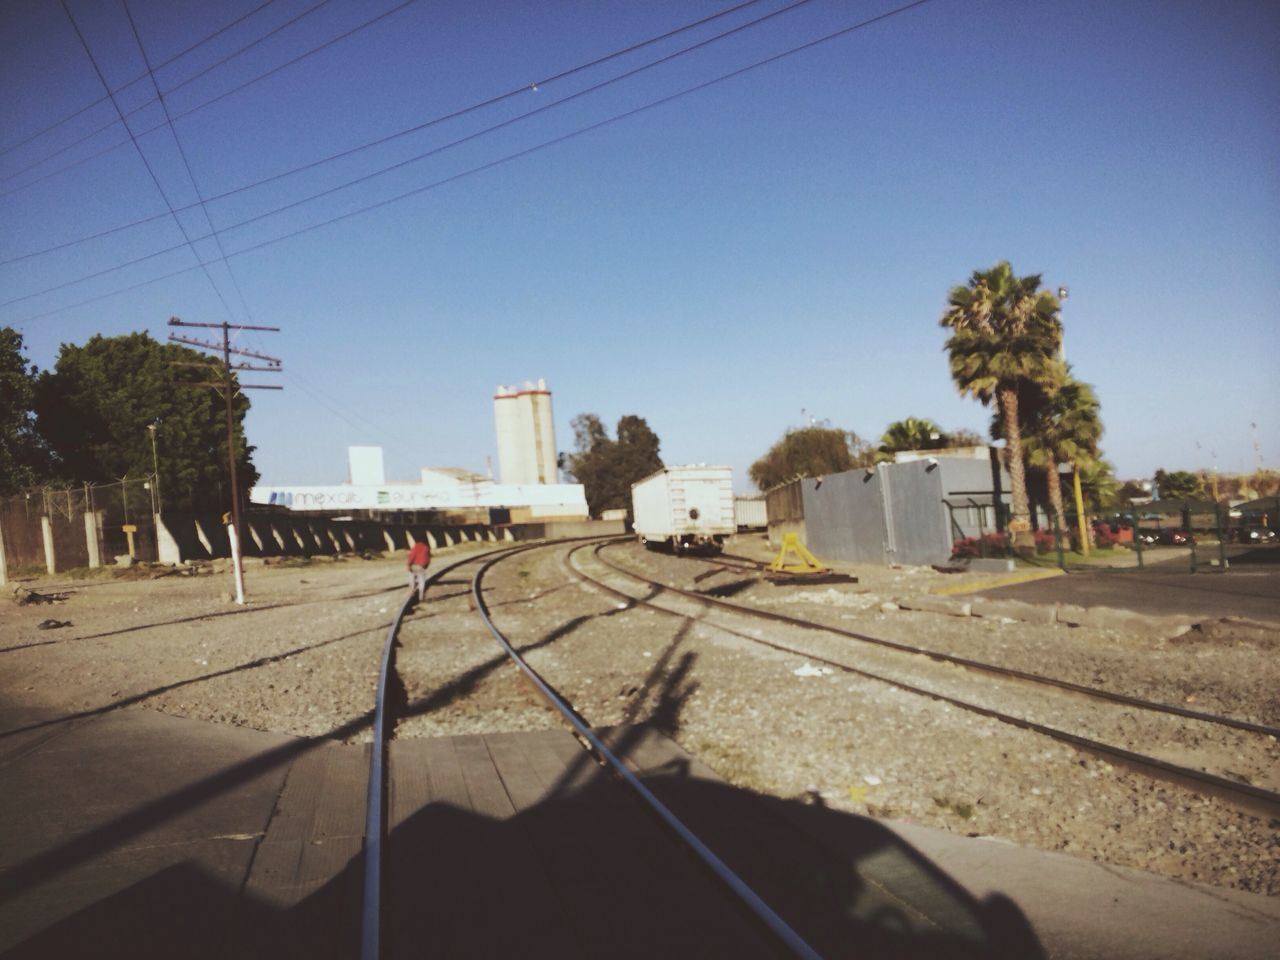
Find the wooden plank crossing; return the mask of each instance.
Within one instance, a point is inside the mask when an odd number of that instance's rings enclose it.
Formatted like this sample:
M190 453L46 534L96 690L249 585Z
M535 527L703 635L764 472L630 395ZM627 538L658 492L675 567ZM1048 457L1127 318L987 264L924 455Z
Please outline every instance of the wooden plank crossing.
M551 955L580 957L771 957L783 954L772 936L625 786L608 774L568 731L559 729L393 742L384 941L387 957ZM601 736L658 797L824 957L962 957L995 955L977 904L875 822L804 803L771 799L732 787L669 739L644 726L601 731Z
M362 909L363 837L369 746L280 737L127 709L47 736L21 717L3 768L0 813L11 828L0 841L0 952L10 959L119 954L136 958L350 958L358 955ZM772 957L780 950L768 932L626 787L607 773L565 729L393 742L390 749L383 939L384 957ZM661 800L825 957L995 956L977 905L881 825L805 802L771 799L731 786L667 738L646 727L626 727L601 734Z
M649 957L658 954L685 956L777 956L772 944L708 874L665 834L654 820L563 730L393 742L391 749L392 780L385 939L388 957L533 955Z
M265 834L257 848L243 894L245 906L232 939L232 954L248 957L304 956L316 960L358 957L360 940L363 836L371 745L349 746L333 742L319 742L299 755L290 766Z

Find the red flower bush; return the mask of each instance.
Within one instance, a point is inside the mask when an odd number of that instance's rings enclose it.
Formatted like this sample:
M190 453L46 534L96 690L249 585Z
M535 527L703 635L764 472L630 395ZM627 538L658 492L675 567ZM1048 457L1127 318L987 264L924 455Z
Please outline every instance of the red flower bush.
M956 540L953 544L952 559L978 558L984 556L989 558L996 557L1008 557L1013 555L1011 544L1007 535L999 533L990 533L981 538L968 537Z

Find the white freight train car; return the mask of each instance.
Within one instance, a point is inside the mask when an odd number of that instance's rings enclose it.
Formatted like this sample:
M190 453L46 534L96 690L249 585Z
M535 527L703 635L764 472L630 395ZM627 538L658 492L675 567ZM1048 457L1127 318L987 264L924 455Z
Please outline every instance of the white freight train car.
M693 547L719 548L736 530L731 470L728 466L686 465L667 467L635 483L631 487L634 529L640 542L648 545L667 544L677 552Z

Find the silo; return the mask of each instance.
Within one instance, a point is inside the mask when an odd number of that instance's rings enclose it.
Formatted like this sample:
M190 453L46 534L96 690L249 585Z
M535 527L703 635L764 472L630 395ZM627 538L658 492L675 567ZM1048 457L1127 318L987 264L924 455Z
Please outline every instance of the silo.
M537 483L554 484L558 482L558 474L556 464L557 456L554 431L551 394L546 385L545 380L539 378L536 389L529 391L530 408L532 421Z
M536 383L526 382L523 387L499 386L494 397L495 421L497 431L500 479L503 484L553 484L558 482L551 396L544 379Z
M497 435L500 479L503 484L515 484L526 482L521 479L525 472L525 459L519 409L521 402L517 389L499 385L494 396L494 410Z

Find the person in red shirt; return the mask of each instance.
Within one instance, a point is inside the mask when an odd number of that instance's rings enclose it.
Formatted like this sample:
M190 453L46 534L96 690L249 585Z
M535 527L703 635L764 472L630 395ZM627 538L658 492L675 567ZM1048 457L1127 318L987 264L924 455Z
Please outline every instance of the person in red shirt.
M415 535L413 545L410 550L407 561L407 565L409 572L411 589L417 590L419 602L424 599L427 579L426 571L431 559L430 549L424 538Z

